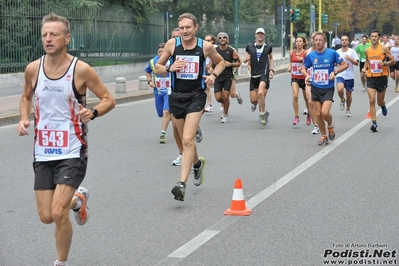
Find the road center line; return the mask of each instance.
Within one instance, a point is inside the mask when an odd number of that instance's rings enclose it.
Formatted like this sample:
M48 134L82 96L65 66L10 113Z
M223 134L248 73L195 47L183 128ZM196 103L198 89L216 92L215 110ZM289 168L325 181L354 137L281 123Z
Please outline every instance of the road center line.
M247 208L251 209L258 205L285 185L291 181L304 171L306 170L339 146L363 127L370 122L370 119L365 119L329 145L325 147L313 156L291 171L271 185L256 195L246 202ZM226 216L209 228L217 228L219 223L225 223L225 226L218 231L216 230L211 230L207 229L179 248L170 254L169 254L167 258L158 263L157 265L175 265L182 259L186 257L204 244L230 225L235 222L238 218L229 220L226 224ZM385 105L388 107L392 105L399 100L399 95ZM381 109L376 114L378 115L381 113ZM168 261L168 258L175 260Z

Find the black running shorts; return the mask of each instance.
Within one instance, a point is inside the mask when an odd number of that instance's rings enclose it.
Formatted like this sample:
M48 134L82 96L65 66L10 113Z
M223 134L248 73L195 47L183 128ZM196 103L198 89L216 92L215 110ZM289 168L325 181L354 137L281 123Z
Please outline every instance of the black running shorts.
M399 61L397 61L394 65L390 66L390 72L394 72L395 70L399 71Z
M270 81L269 82L269 77L265 75L262 75L262 76L255 78L251 77L249 85L250 87L250 91L252 91L259 88L259 85L261 81L265 82L266 84L266 89L269 89Z
M207 94L206 94L205 90L203 90L197 93L199 94L194 98L188 101L180 101L172 97L169 97L169 105L170 113L177 119L181 119L185 118L187 114L195 112L202 112L204 108L206 101Z
M299 88L302 88L300 89L305 90L306 88L305 79L300 79L292 78L291 81L291 83L295 83L294 82L298 84Z
M38 162L33 162L33 167L35 176L34 189L37 190L55 190L56 184L65 184L77 189L82 182L85 176L87 167L87 158L82 159L80 158L74 158L72 159L68 159L52 161Z
M333 87L326 89L322 89L312 85L311 88L311 92L312 100L314 101L318 101L322 103L326 101L332 101L333 103L334 92L335 88Z
M364 69L365 63L366 62L359 62L359 69L361 73L362 71L363 67Z
M386 90L388 83L388 77L386 76L383 76L379 77L367 77L367 88L375 89L376 90L380 92L382 92L385 90Z
M215 80L214 87L214 93L221 92L223 91L221 90L230 91L232 84L233 81L231 77L225 76L227 77L219 77Z

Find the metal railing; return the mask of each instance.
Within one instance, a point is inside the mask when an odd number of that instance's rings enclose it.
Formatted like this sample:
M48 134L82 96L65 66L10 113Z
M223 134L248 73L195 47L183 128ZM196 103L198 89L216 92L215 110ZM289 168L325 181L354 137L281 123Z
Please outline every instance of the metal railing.
M67 51L94 66L108 65L126 63L132 63L150 59L156 51L155 47L164 40L164 24L163 17L155 15L150 18L151 23L144 24L141 31L134 23L132 12L128 9L120 6L88 7L63 7L61 2L56 7L48 1L32 1L20 0L18 1L4 1L0 3L0 74L7 73L23 72L28 63L38 58L44 53L41 41L41 21L43 16L55 10L57 14L64 16L71 22L71 40Z
M166 23L162 14L153 14L148 21L139 28L133 20L134 16L130 9L118 5L96 6L77 6L76 1L42 1L20 0L18 1L0 1L0 74L23 72L28 63L37 59L44 53L41 41L41 23L43 16L53 11L67 18L71 24L71 40L68 48L68 52L93 66L98 66L135 63L149 61L156 53L156 48L160 42L165 41ZM248 43L253 41L255 37L255 28L264 27L266 31L266 41L276 47L280 42L279 30L274 26L266 23L252 23L250 24L240 24L238 48L243 48ZM203 38L206 30L215 35L222 30L230 35L230 44L234 46L234 21L225 21L224 25L219 25L206 29L200 29L197 35ZM172 29L177 22L173 22Z

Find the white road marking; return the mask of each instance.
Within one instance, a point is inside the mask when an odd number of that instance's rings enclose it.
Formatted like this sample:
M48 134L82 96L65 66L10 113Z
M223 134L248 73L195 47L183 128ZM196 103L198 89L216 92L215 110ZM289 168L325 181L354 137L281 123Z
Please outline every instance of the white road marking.
M191 253L197 249L201 246L220 232L220 231L209 230L205 230L181 247L170 254L169 253L168 257L180 258L184 258Z
M328 154L339 146L363 127L370 122L370 119L365 119L333 142L325 147L313 156L262 191L246 202L246 207L250 210L262 202L307 169L312 166ZM205 230L201 233L185 244L170 254L169 254L167 258L158 263L157 265L175 265L182 259L186 257L200 247L234 222L239 218L239 216L231 217L226 216L209 228L217 228L221 230ZM399 95L386 105L388 107L392 105L399 100ZM377 116L382 112L379 109Z

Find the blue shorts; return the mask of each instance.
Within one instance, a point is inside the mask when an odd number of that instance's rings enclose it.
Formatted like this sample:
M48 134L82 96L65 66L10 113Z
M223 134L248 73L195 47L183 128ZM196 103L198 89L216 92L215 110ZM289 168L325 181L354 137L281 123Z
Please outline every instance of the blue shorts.
M154 91L155 101L155 105L157 113L159 117L163 117L163 111L165 110L169 111L169 96L166 90L161 92L162 93L158 94L158 89L155 88Z
M336 83L343 83L346 90L352 92L353 92L354 88L354 79L350 79L346 80L345 79L341 77L337 77L336 79Z

